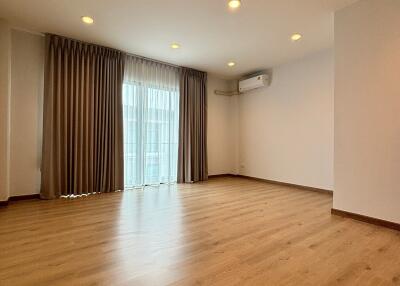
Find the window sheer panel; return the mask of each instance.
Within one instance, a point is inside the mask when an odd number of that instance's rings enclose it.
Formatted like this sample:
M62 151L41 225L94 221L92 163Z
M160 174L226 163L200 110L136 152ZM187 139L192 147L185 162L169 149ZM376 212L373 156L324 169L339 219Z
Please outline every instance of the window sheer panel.
M123 92L124 120L124 148L125 164L124 168L125 182L125 189L145 185L176 182L177 174L178 141L179 115L179 76L177 68L139 58L128 56L126 61Z

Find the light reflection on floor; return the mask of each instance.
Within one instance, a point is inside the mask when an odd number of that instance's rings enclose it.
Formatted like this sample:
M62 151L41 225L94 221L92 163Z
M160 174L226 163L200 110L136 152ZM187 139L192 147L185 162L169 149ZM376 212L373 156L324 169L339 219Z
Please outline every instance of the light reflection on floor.
M118 238L116 253L124 271L124 276L129 276L134 277L139 274L156 270L162 271L168 265L183 255L182 245L184 245L184 239L182 231L182 217L181 200L177 185L161 185L159 186L151 186L125 191L119 209ZM135 257L140 257L140 259L135 259Z

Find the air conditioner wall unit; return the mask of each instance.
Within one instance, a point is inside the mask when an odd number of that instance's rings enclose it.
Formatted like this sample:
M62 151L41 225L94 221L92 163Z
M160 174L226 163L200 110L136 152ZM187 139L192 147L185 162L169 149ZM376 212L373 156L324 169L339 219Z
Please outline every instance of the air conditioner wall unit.
M269 76L266 74L262 74L247 79L241 80L239 82L239 92L241 93L245 92L259 88L267 86L269 82Z

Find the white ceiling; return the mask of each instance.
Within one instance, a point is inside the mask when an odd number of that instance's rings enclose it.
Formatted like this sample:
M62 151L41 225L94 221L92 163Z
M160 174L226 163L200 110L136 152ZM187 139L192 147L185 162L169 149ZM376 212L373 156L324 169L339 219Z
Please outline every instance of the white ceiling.
M132 53L172 63L206 71L229 78L258 70L272 67L306 55L333 45L333 12L357 1L355 0L242 0L242 7L233 13L229 8L226 0L64 0L0 0L0 17L5 19L15 26L33 31L54 33L123 50ZM92 16L96 22L92 26L85 25L79 20L82 15ZM303 34L303 39L295 43L290 41L291 34L296 32ZM168 46L173 42L181 43L182 48L174 51ZM234 68L230 68L225 64L230 60L234 60L237 64Z

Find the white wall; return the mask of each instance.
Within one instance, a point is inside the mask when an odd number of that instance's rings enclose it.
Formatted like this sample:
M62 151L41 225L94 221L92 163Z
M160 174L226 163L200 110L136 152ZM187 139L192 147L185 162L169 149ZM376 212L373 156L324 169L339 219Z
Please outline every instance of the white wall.
M12 49L11 64L12 68L11 77L11 118L10 187L10 195L15 196L39 193L40 189L40 169L42 126L42 118L44 62L44 37L42 36L16 30L12 30Z
M400 36L400 0L363 0L335 14L335 179L334 208L400 223Z
M333 61L333 50L327 50L288 64L275 68L272 72L272 81L270 86L240 96L239 103L239 146L240 174L260 178L332 190L333 186Z
M11 29L5 21L0 21L0 201L6 201L11 196L26 195L40 192L40 169L41 139L42 135L41 126L43 85L44 37Z
M209 74L207 91L208 97L208 131L207 136L208 146L208 170L209 175L227 174L236 173L237 143L236 132L237 126L236 117L236 109L237 101L234 97L217 95L214 92L214 90L230 90L230 84L228 81Z
M11 74L11 31L7 22L1 19L0 20L0 201L4 201L8 200L9 194L9 167L10 145L10 106L11 86L10 82Z

